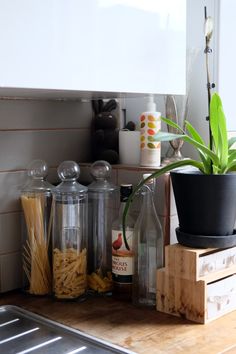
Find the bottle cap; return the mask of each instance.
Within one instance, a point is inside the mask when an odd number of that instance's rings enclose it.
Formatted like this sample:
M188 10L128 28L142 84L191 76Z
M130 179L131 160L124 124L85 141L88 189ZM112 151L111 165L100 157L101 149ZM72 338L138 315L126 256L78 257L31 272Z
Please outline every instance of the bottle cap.
M147 108L147 112L156 112L156 104L155 104L153 95L149 95L148 97Z
M125 202L127 201L129 196L132 194L133 188L132 184L121 184L120 189L120 198L121 202Z
M151 176L151 173L146 173L144 174L143 175L143 180L144 180L150 176ZM146 183L146 184L150 184L154 183L154 178L149 179Z

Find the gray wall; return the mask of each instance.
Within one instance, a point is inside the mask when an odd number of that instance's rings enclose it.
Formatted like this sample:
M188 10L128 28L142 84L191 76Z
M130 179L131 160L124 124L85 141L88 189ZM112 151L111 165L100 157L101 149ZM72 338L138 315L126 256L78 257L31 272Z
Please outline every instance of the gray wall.
M21 268L21 207L19 199L20 191L26 179L26 167L31 160L39 158L45 160L48 164L50 168L49 180L53 183L57 180L56 173L56 168L61 161L70 159L78 162L89 161L89 145L90 125L92 114L90 103L73 102L53 101L21 100L6 100L0 100L0 215L0 292L8 291L15 287L20 286L22 277Z

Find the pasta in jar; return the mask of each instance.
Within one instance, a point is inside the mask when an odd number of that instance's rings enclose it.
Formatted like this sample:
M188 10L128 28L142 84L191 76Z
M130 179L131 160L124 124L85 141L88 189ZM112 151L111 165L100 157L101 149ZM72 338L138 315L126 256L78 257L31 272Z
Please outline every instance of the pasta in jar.
M86 274L87 264L87 252L84 248L79 254L76 249L70 248L62 251L57 248L53 249L53 271L54 279L53 284L55 297L63 299L70 299L76 298L80 296L86 292L87 284Z

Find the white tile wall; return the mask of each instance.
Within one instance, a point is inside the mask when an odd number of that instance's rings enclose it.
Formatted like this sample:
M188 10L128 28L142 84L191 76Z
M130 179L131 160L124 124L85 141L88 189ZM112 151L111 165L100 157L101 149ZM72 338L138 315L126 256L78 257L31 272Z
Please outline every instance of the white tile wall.
M51 183L58 181L56 170L59 163L67 159L74 160L78 162L89 160L90 138L90 127L92 115L92 110L89 102L61 101L22 100L6 99L0 101L0 293L21 287L22 277L21 254L21 235L22 231L21 222L21 207L19 199L21 189L26 179L26 168L30 161L37 158L44 159L48 164L50 168L48 178Z

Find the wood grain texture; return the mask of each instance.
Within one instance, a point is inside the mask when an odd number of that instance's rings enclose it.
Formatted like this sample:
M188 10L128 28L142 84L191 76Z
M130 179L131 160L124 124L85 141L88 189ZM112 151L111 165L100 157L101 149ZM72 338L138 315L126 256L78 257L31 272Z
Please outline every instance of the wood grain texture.
M184 279L177 278L166 273L164 269L162 269L157 271L157 310L163 312L188 319L198 323L206 323L207 319L206 292L206 284L202 281L194 282Z
M10 293L1 296L0 300L0 304L8 304L17 305L44 316L51 319L81 330L87 333L109 341L116 344L123 346L140 354L177 354L181 353L196 354L214 354L224 352L234 353L232 351L236 344L236 311L224 316L217 320L206 325L195 324L184 319L172 316L149 309L143 308L136 308L128 303L123 303L110 298L99 297L97 298L91 298L82 303L74 302L56 302L52 298L40 297L41 298L14 293Z
M165 247L165 264L167 273L176 277L193 281L203 280L208 283L230 275L236 272L236 264L232 263L227 265L227 249L217 249L212 248L204 249L199 249L186 247L179 244L173 244ZM209 263L210 264L212 256L214 256L214 261L218 263L221 262L223 267L223 261L225 261L225 269L218 269L214 270L214 268L205 274L201 275L200 268L200 261L205 261L206 265ZM232 252L228 253L236 258L236 247L229 249L228 250Z
M165 247L165 268L157 270L157 310L163 312L188 319L198 323L206 323L215 319L231 311L236 309L235 273L236 271L235 262L235 256L236 248L222 249L193 249L177 244L173 245L169 245ZM207 266L213 264L209 274L200 276L199 267L199 263L203 268L204 260Z

